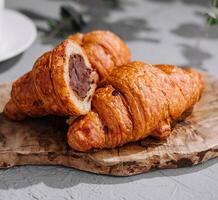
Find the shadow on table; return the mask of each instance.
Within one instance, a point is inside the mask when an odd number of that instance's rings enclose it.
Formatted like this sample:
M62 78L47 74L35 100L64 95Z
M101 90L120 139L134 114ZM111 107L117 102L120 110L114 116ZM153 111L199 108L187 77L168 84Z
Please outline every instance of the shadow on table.
M88 32L96 29L96 30L100 29L109 30L119 35L123 39L127 41L143 41L153 43L160 43L162 39L153 37L151 33L155 33L159 31L151 25L144 17L132 17L125 14L126 5L127 6L135 7L139 5L135 2L123 1L120 5L114 8L106 5L102 0L92 0L94 1L86 0L79 1L74 1L74 5L75 4L80 7L81 6L83 7L83 11L81 14L85 16L88 16L89 20L88 21L81 31L84 32ZM49 44L56 45L60 41L65 38L57 38L54 34L52 38L49 29L41 28L39 23L37 27L42 34L41 41L44 44ZM19 9L19 11L31 18L36 23L40 21L48 24L48 20L49 21L54 19L46 15L37 13L33 10ZM122 13L120 17L115 20L111 21L107 19L117 13L114 12Z
M176 179L176 175L177 176L195 173L205 169L217 163L218 159L213 159L203 164L192 167L186 168L174 169L170 169L160 170L152 172L142 174L128 177L115 177L102 175L98 175L69 168L53 166L29 166L17 167L10 169L0 170L0 189L6 190L10 188L18 189L23 188L42 183L52 188L68 188L73 187L81 183L92 184L107 185L113 184L113 185L125 183L132 182L143 179L152 179L158 177L166 178L167 177L172 180Z
M3 73L8 70L14 67L17 62L21 59L22 55L23 54L21 54L17 55L17 56L5 61L1 62L0 63L0 74Z
M193 5L198 6L208 7L210 6L210 2L209 1L201 0L175 0L177 1L173 0L146 0L144 1L148 1L160 3L167 3L165 4L175 3L176 1L179 2L189 5Z

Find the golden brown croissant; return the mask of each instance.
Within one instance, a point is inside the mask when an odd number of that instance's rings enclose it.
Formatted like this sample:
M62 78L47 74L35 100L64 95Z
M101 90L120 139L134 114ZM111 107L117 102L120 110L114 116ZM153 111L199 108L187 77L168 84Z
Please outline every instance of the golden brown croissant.
M129 50L125 43L117 36L114 34L108 31L104 31L98 30L99 31L88 32L90 33L84 34L78 33L70 36L69 39L71 39L75 41L81 46L82 46L88 57L91 64L94 69L96 69L101 78L104 78L114 67L122 65L128 63L130 60L131 55Z
M29 116L33 117L44 116L49 114L53 114L62 116L66 115L68 116L85 114L91 109L91 100L100 76L103 77L116 65L120 65L128 62L130 58L130 53L128 48L119 37L107 31L94 31L84 35L76 34L71 36L51 51L44 54L39 58L38 58L31 71L21 77L13 83L11 95L11 99L5 107L4 112L7 117L14 120L20 120Z
M183 69L170 65L158 65L154 66L140 62L133 62L114 69L106 79L103 86L95 91L92 104L93 110L86 115L79 118L71 124L68 133L68 144L74 149L80 151L88 151L92 149L113 148L129 142L137 141L150 135L162 138L167 137L171 131L170 125L177 119L187 110L193 107L195 103L199 100L203 90L203 79L199 73L190 69Z

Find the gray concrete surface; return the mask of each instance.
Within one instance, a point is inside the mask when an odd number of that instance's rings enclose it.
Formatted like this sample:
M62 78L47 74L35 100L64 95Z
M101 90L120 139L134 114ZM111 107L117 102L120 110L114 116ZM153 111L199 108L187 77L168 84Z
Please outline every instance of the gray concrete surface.
M125 39L132 51L134 60L141 60L153 63L173 63L179 65L191 66L200 69L202 69L218 77L218 26L210 28L206 26L205 19L202 13L206 12L209 1L201 0L139 0L135 1L125 0L121 1L120 9L111 9L105 6L98 0L78 0L73 3L86 14L86 18L90 21L84 31L100 28L109 29L115 32ZM214 200L218 199L218 158L203 164L195 167L172 170L161 170L131 177L112 177L92 174L58 166L57 167L41 166L30 166L18 167L6 170L0 170L0 200L7 199L13 200L18 199L44 199L48 200L53 199L75 199L80 200L87 199L91 200L102 199L108 200L113 199L127 200L125 199L150 199L154 200L173 199L181 200L185 199L194 200ZM42 34L40 31L38 37L34 44L25 52L21 55L0 64L0 82L7 82L15 79L25 72L31 69L34 61L39 55L53 46L56 41L54 40L47 44L43 44L41 38ZM33 19L38 26L45 26L45 17L58 17L58 7L67 1L49 0L45 1L39 0L6 0L6 6L12 9L16 9L26 13Z

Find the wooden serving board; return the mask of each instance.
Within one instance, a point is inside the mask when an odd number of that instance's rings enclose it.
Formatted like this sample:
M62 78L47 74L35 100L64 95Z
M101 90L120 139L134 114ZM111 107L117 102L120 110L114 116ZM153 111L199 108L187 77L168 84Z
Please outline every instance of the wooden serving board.
M8 120L0 113L0 168L8 168L17 165L61 165L95 173L119 176L128 176L162 168L177 168L195 165L201 163L218 156L218 81L211 77L205 75L206 83L206 90L200 102L195 107L192 114L186 120L179 123L175 126L173 132L167 140L161 142L152 138L148 138L142 141L136 143L128 144L120 148L89 153L81 153L70 150L66 142L66 138L67 126L64 118L53 117L49 117L38 119L29 119L22 122L13 122ZM5 103L9 99L10 84L0 85L0 111L1 113Z

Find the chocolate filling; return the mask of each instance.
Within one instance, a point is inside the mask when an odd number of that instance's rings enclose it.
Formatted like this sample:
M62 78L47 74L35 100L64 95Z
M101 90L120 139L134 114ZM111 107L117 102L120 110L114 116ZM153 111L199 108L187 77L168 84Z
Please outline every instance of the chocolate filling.
M90 89L90 79L91 69L89 69L86 65L84 60L82 56L78 54L71 54L69 61L69 71L70 85L73 91L81 98L85 98L87 95L87 93Z

